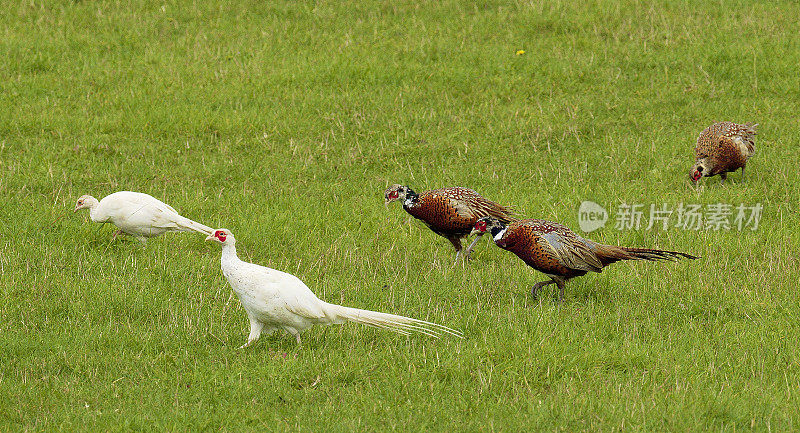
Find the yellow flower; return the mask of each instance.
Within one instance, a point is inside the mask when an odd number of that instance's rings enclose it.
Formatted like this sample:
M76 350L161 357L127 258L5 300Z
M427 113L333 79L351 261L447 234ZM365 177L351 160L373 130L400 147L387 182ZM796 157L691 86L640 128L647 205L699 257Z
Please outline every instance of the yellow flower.
M524 55L525 53L525 51L521 49L519 50L517 50L515 54L519 56L520 55Z

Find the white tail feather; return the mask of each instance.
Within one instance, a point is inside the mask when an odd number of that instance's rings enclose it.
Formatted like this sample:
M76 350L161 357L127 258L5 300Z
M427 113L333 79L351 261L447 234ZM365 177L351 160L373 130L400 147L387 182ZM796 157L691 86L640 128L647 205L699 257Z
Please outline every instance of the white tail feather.
M179 227L188 231L195 231L203 234L210 235L214 233L214 229L184 217L180 217L183 218L175 223L179 226Z
M345 320L355 322L374 327L393 331L407 336L413 332L421 333L438 339L443 334L450 334L460 338L464 338L461 332L439 324L397 315L353 308L333 304L325 303L326 313L334 318L334 324L337 320Z

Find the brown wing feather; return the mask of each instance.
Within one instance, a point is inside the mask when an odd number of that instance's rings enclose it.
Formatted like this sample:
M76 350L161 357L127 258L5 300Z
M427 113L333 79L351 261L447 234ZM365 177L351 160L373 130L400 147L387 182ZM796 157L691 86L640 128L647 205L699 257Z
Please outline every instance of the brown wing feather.
M755 154L755 137L758 124L748 123L743 125L739 124L731 123L727 130L722 134L726 137L730 138L737 146L740 141L744 146L743 155L747 160Z
M509 207L503 206L482 196L475 191L467 188L459 187L453 187L435 190L429 192L440 194L452 200L454 206L466 217L477 219L488 216L493 217L505 223L511 222L515 219L513 210Z
M541 234L538 238L538 242L549 246L555 254L560 264L567 268L572 269L586 271L601 272L603 265L591 248L589 244L570 230L564 227L565 230L554 231L549 233Z

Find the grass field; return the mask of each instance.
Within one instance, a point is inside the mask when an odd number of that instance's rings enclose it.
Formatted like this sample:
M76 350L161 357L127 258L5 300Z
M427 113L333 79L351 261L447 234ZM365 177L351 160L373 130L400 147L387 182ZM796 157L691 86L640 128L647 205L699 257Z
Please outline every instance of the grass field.
M556 431L788 431L800 429L800 255L800 185L796 178L800 161L800 39L798 2L699 1L381 2L26 1L4 2L0 12L0 240L0 431L57 430ZM624 263L570 282L561 308L550 285L536 301L528 296L530 285L545 278L511 254L481 241L469 265L452 267L453 248L395 205L383 208L383 190L394 182L421 190L458 185L470 187L529 216L559 221L578 231L578 204L590 199L613 211L620 203L764 205L758 231L616 230L612 223L587 237L612 244L673 249L703 256L701 260L676 263ZM131 238L111 241L112 227L89 223L87 213L73 214L76 197L88 193L99 198L120 189L150 193L204 224L232 229L242 259L294 273L326 301L432 320L464 331L465 340L401 336L353 324L308 329L301 347L285 335L274 335L240 351L249 331L245 314L219 270L219 248L195 234L165 235L142 247ZM746 180L734 173L723 186L717 176L692 189L688 179L697 133L718 119L761 124Z

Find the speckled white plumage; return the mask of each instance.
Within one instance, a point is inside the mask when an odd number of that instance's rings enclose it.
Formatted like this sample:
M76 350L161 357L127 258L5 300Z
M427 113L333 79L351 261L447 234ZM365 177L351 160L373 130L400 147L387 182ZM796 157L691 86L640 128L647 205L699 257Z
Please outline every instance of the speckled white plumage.
M184 217L179 214L170 206L147 194L128 191L120 191L110 194L99 201L90 195L81 196L78 200L74 210L89 209L90 218L93 222L102 223L112 223L120 229L115 235L122 233L127 234L135 237L144 243L147 238L154 237L170 231L194 231L208 235L212 233L213 229Z
M461 337L461 333L441 325L401 316L340 306L322 301L299 279L293 275L273 269L243 261L237 257L234 236L226 229L218 229L206 239L222 244L221 266L223 274L238 297L247 314L250 324L250 331L247 342L241 348L247 347L258 339L263 332L269 334L280 329L294 336L300 344L300 332L315 324L341 324L348 320L405 334L418 332L438 338L443 332Z

